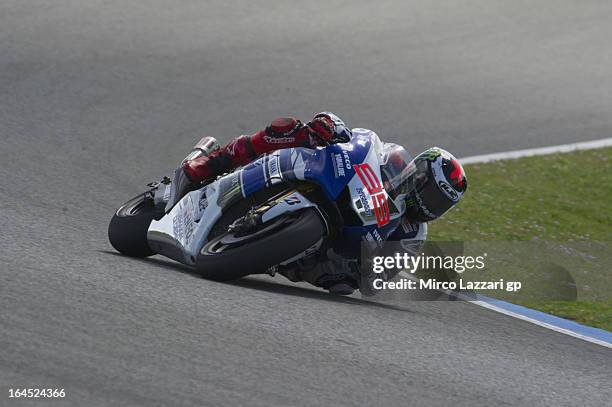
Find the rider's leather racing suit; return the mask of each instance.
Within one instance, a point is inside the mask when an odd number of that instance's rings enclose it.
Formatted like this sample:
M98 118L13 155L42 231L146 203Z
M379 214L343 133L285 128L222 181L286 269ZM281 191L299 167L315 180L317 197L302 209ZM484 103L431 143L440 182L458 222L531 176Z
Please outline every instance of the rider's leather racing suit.
M263 154L280 149L295 147L314 148L328 142L347 142L351 136L351 131L339 117L329 112L322 112L315 115L311 121L305 124L294 118L277 118L266 128L251 135L242 135L208 156L202 156L184 163L183 170L192 182L198 182L230 171L239 166L247 164ZM302 268L282 269L278 271L293 281L304 280L314 285L322 287L335 294L348 294L358 287L364 295L371 295L375 293L371 283L375 277L389 279L393 276L359 272L356 258L347 258L336 254L331 250L327 251L315 266L306 270ZM389 240L401 241L403 249L410 255L419 253L427 235L427 223L416 223L404 218L395 231L389 236Z

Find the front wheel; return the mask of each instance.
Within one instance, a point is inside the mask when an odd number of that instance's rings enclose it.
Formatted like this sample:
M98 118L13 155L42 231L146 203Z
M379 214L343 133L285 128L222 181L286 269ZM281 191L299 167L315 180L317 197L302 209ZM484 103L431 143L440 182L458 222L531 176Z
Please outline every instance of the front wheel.
M110 222L108 229L108 235L110 243L115 249L123 254L134 257L146 257L155 254L148 245L147 240L147 231L152 220L159 220L164 214L164 205L155 205L150 192L146 192L130 200L118 209Z
M326 228L319 212L311 208L299 212L282 215L267 222L256 229L248 232L237 232L229 230L213 238L202 247L196 261L197 271L205 278L221 281L238 279L247 275L265 273L268 269L305 251L317 243L326 234Z

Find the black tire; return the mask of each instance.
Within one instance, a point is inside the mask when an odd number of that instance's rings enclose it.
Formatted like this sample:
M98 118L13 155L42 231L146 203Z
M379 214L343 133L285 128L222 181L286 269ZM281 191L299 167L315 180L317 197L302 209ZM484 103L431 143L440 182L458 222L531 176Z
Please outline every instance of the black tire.
M281 216L268 222L265 227L248 236L239 236L232 232L226 231L213 238L202 247L196 260L196 267L198 272L202 277L219 281L235 280L250 274L259 274L264 273L271 267L304 251L319 241L326 234L326 229L320 214L314 209L309 208L293 214Z
M127 202L117 210L110 222L108 229L108 235L111 245L118 251L123 254L134 257L146 257L156 254L150 248L147 242L147 231L152 220L161 218L164 214L164 205L159 205L155 206L148 193L144 193L132 199Z

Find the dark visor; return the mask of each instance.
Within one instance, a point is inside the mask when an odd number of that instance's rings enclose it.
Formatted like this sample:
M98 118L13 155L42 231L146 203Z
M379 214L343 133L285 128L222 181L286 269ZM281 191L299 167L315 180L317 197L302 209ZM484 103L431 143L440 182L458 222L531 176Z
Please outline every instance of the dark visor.
M426 174L431 174L427 167L430 163L426 160L422 160L417 165L417 170L415 174L415 192L420 196L420 204L424 205L425 209L437 217L441 216L452 207L456 204L444 194L437 185L436 180Z

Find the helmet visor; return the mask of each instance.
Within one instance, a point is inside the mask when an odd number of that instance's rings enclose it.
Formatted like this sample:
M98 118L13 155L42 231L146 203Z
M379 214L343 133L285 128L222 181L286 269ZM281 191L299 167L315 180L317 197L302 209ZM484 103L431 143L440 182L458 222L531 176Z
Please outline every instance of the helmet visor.
M431 173L428 168L430 162L426 160L419 160L416 164L416 169L413 176L414 192L414 196L417 204L425 215L431 219L435 219L441 216L456 204L444 194L441 191L435 179L430 175Z

